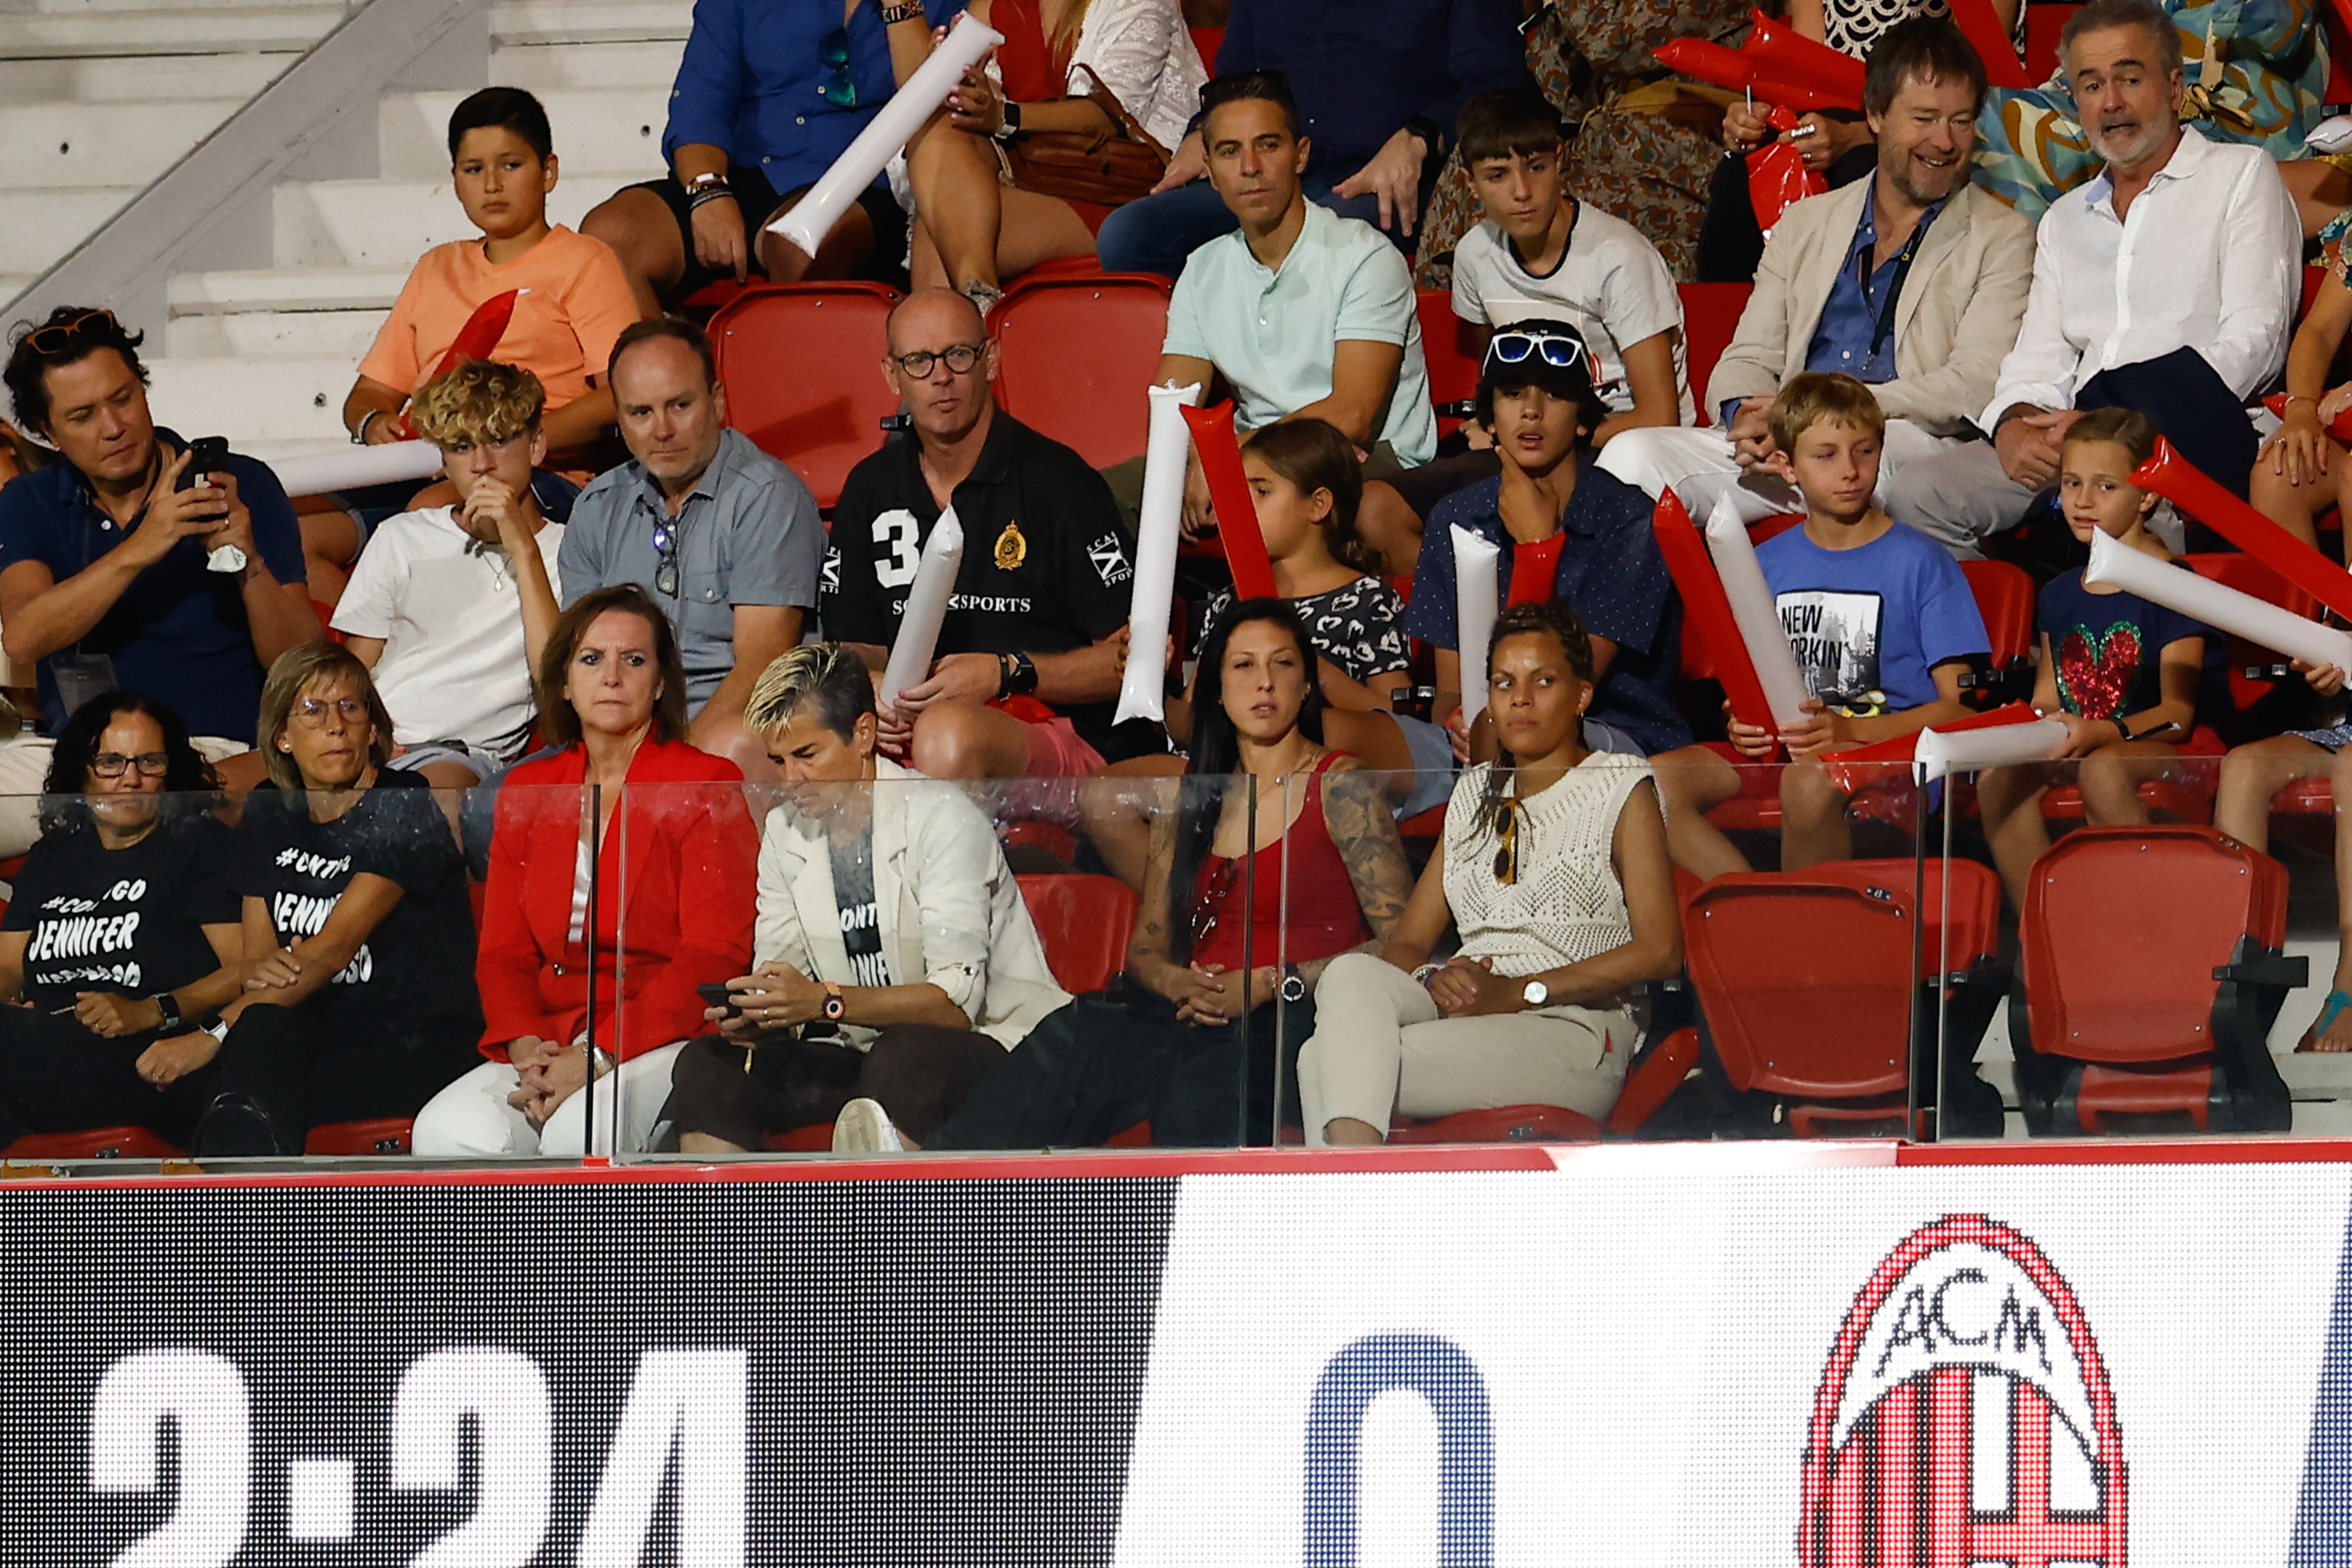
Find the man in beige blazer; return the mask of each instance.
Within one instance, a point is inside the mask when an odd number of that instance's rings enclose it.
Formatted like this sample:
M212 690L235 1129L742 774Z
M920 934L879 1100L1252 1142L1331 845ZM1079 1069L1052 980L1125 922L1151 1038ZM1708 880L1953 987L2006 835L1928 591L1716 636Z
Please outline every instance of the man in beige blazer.
M1880 475L1880 503L1906 521L1903 468L1971 437L1969 423L1990 397L2003 356L2016 341L2032 279L2034 241L2032 223L1968 183L1985 78L1981 59L1949 21L1922 18L1892 28L1873 50L1866 67L1865 106L1880 158L1874 176L1790 206L1769 235L1737 335L1714 369L1705 404L1716 426L1623 431L1601 454L1600 467L1654 496L1670 486L1701 521L1727 494L1748 521L1803 507L1776 465L1767 422L1780 385L1801 372L1843 372L1872 384L1890 420Z

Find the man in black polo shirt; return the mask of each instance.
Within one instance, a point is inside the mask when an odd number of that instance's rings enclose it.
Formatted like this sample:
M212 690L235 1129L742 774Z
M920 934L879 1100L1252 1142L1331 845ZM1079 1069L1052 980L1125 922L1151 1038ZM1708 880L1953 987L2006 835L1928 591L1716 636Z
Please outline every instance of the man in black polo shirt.
M171 705L213 760L251 750L265 669L283 651L324 635L309 599L298 523L276 477L259 461L229 454L208 474L191 473L189 443L153 424L135 335L106 310L63 308L14 339L4 375L18 420L55 447L58 459L0 489L0 640L14 661L37 664L45 729L53 734L79 703L110 687L140 690ZM26 736L0 748L0 797L37 794L48 765L48 742ZM0 854L19 853L30 841L31 812L0 806ZM223 772L233 784L259 780L258 754Z
M964 296L943 289L913 293L891 315L885 371L911 418L912 435L895 436L849 474L835 510L819 600L828 637L855 646L877 675L885 668L925 542L946 505L954 504L966 542L929 678L901 690L895 710L879 713L883 749L934 778L1083 777L1108 762L1160 748L1158 732L1145 721L1111 725L1125 650L1132 566L1110 489L1077 453L1021 425L993 405L997 351L976 308Z

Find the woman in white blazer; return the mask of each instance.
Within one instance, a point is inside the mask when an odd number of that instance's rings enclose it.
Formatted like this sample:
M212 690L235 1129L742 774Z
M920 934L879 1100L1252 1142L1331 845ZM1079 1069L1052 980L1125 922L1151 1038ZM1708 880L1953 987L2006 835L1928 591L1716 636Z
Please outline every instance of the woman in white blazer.
M719 1032L689 1044L675 1068L670 1110L683 1152L720 1152L759 1148L763 1133L830 1121L853 1097L882 1102L903 1125L935 1127L1039 1020L1066 1005L990 822L958 785L927 778L877 756L872 679L857 655L836 644L796 647L768 666L750 695L744 721L763 739L784 780L783 799L768 816L760 856L753 973L727 983L728 1003L707 1013Z

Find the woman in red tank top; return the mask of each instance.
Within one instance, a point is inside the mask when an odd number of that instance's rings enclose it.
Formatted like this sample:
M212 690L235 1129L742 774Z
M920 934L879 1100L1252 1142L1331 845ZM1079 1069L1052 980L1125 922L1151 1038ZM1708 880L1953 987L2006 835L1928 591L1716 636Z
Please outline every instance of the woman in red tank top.
M1178 806L1155 823L1151 863L1121 986L1082 997L1044 1019L924 1146L965 1149L1095 1145L1145 1120L1160 1143L1206 1146L1271 1141L1277 1063L1294 1086L1296 1051L1312 1031L1313 986L1328 962L1345 952L1375 952L1409 897L1411 879L1392 816L1373 776L1321 743L1314 654L1295 612L1281 599L1258 599L1234 605L1203 645L1201 668L1222 700L1195 704L1189 767Z

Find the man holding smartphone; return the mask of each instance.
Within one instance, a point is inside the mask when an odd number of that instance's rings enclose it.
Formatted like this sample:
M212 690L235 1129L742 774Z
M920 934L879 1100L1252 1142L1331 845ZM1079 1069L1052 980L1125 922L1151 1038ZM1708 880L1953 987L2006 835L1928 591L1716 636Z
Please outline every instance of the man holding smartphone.
M322 635L308 598L298 524L282 489L266 465L219 448L200 473L190 443L153 424L138 344L110 310L61 308L12 341L4 377L20 426L52 445L61 459L0 489L0 645L16 662L38 664L42 731L54 734L73 709L108 689L137 689L163 700L183 715L210 760L251 752L262 678L278 654ZM0 797L35 795L48 765L47 741L26 735L0 747ZM20 853L36 834L28 800L0 807L0 856ZM262 776L257 753L248 782Z

